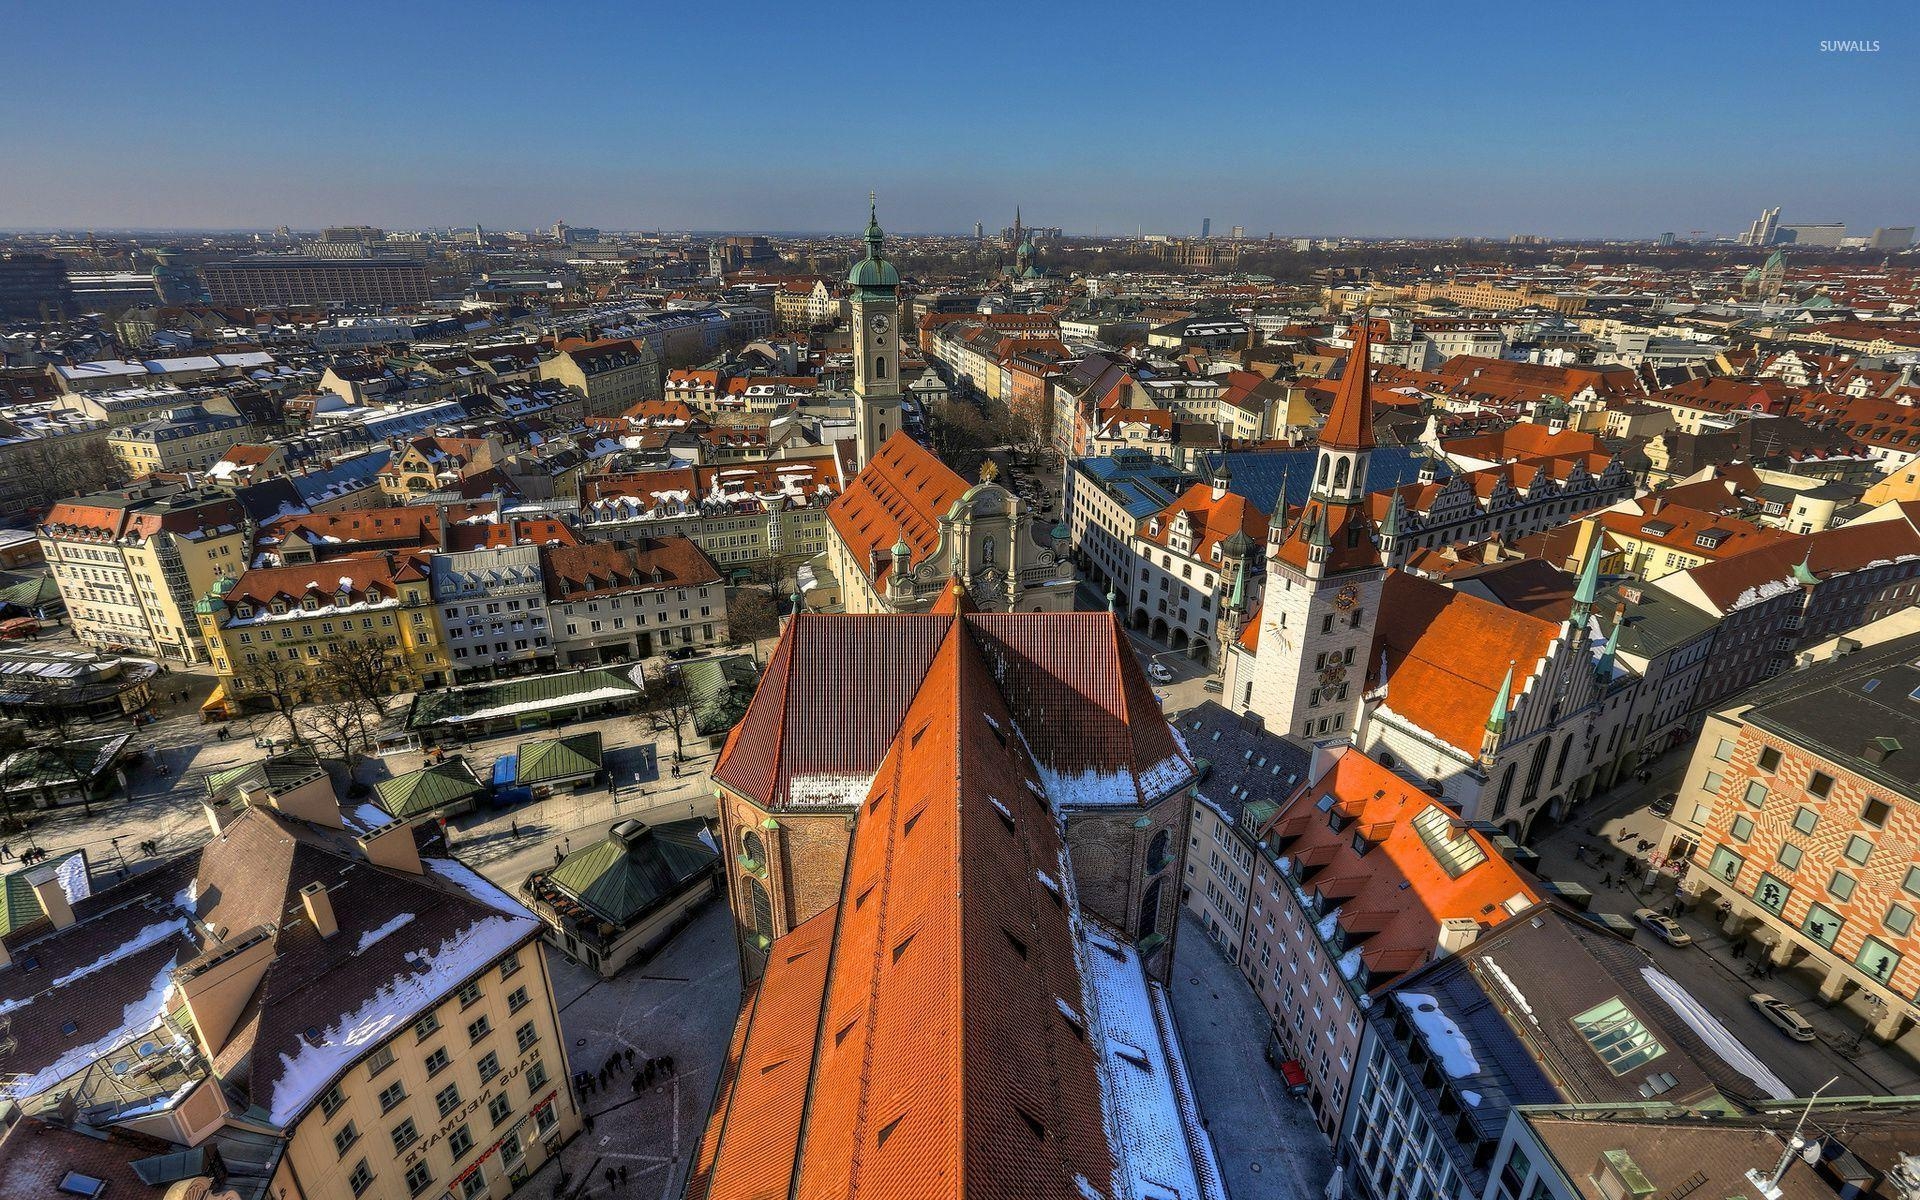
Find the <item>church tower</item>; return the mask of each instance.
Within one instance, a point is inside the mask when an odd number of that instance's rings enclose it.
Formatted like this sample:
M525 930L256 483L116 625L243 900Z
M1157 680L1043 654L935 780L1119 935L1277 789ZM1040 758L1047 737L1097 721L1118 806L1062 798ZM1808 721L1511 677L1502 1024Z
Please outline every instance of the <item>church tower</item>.
M899 385L898 272L882 253L884 235L877 222L877 213L870 193L870 220L865 235L865 256L854 263L849 273L855 399L857 466L864 467L888 439L902 428L902 399Z
M1367 505L1367 473L1374 442L1370 386L1370 323L1364 318L1353 327L1353 343L1336 397L1320 435L1309 500L1291 524L1284 511L1275 513L1249 709L1261 717L1269 731L1311 741L1352 737L1360 711L1386 567Z

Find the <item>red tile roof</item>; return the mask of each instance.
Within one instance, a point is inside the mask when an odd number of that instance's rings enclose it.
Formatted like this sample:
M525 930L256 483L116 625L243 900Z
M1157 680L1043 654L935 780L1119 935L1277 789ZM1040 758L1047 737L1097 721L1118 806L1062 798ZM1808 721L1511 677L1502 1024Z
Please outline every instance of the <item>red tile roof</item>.
M631 546L621 546L600 542L543 547L541 561L549 601L560 603L589 598L596 595L666 588L696 587L720 582L719 572L707 555L688 537L646 538Z
M1211 483L1202 482L1195 484L1155 516L1159 532L1153 532L1154 523L1143 523L1139 535L1146 540L1165 547L1178 518L1184 515L1189 524L1193 556L1210 562L1214 546L1237 531L1243 532L1258 546L1264 544L1268 529L1268 518L1242 496L1229 491L1216 498Z
M857 564L869 563L876 551L881 561L873 579L879 586L891 568L891 548L903 538L912 550L912 562L921 563L938 550L940 536L938 522L969 489L966 481L913 438L899 431L882 446L827 510L829 520Z
M1551 650L1560 626L1408 573L1395 571L1386 575L1368 670L1376 675L1385 656L1386 705L1402 717L1459 749L1478 754L1484 728L1505 673L1512 666L1515 696Z
M1441 921L1467 917L1487 929L1514 915L1506 906L1512 901L1516 912L1541 900L1531 879L1514 868L1481 834L1465 827L1457 813L1353 747L1346 747L1326 774L1300 789L1269 822L1260 836L1273 852L1316 867L1301 883L1319 889L1368 973L1359 980L1368 992L1377 992L1436 957ZM1438 827L1477 846L1481 860L1455 877L1439 860L1414 823L1428 809L1437 809L1446 820ZM1320 798L1330 794L1335 799L1331 811L1319 809ZM1338 831L1329 824L1330 815L1344 820ZM1355 848L1355 834L1363 838L1364 851Z
M838 619L922 626L933 642L870 782L852 798L860 807L826 964L818 962L827 912L774 944L768 976L748 1004L688 1193L706 1200L770 1196L855 1197L967 1196L979 1200L1083 1200L1078 1180L1111 1180L1115 1170L1074 934L1065 846L1054 810L1034 793L1044 775L1026 740L1008 735L1021 720L999 656L969 618L894 616ZM790 676L832 674L836 647L808 642ZM791 625L781 649L794 656L795 629L834 620L802 617ZM794 731L811 742L824 728L812 723ZM1046 625L1045 614L1021 614L1026 625ZM1002 628L1010 643L1034 640Z

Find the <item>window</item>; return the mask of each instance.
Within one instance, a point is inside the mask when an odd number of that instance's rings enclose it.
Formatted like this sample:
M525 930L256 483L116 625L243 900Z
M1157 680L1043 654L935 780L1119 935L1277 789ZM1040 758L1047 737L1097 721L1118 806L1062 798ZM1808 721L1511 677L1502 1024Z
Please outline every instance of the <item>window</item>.
M423 1062L430 1078L449 1066L449 1057L445 1047L440 1047L429 1054Z
M1844 856L1851 862L1857 865L1865 865L1871 855L1874 848L1873 843L1864 837L1856 835L1850 837L1844 851Z
M1911 931L1914 919L1914 910L1902 904L1896 903L1890 906L1883 920L1883 924L1896 935L1905 936Z
M508 1001L510 1013L516 1013L529 1003L527 989L523 986L514 990L508 997Z
M1855 965L1878 982L1885 983L1889 982L1899 967L1902 957L1898 952L1872 936L1863 940L1861 948L1855 959Z
M1843 901L1849 900L1853 894L1856 884L1855 879L1843 871L1836 871L1831 878L1828 887L1828 891L1837 898Z
M1734 742L1724 738L1718 740L1713 756L1716 760L1724 763L1732 760L1735 748Z
M535 1061L527 1071L527 1084L529 1092L529 1100L533 1099L539 1088L543 1086L548 1080L548 1074L543 1062Z
M1711 794L1718 795L1724 785L1724 777L1720 772L1708 771L1703 781L1703 789Z
M1806 789L1809 794L1823 799L1828 796L1834 781L1833 777L1823 772L1816 771L1812 773Z
M1777 770L1781 760L1781 754L1776 748L1767 747L1762 749L1758 757L1758 765L1761 770L1771 772Z
M1908 870L1903 880L1902 886L1904 890L1913 895L1920 896L1920 867L1913 867Z
M383 1046L368 1057L368 1074L370 1078L379 1074L392 1065L395 1060L395 1054L389 1046Z
M483 1168L475 1167L471 1173L462 1182L462 1200L470 1200L485 1193L488 1186Z
M407 1171L405 1178L410 1196L417 1196L429 1188L432 1182L431 1172L427 1164L423 1161L417 1163Z
M492 1032L489 1017L483 1015L468 1025L467 1030L471 1044L477 1043Z
M1817 943L1829 949L1833 946L1844 923L1841 917L1826 907L1817 903L1811 905L1800 929Z
M1756 808L1762 807L1768 794L1768 788L1757 780L1752 780L1747 783L1743 796L1744 801L1749 805Z
M1793 820L1793 828L1803 834L1811 834L1816 827L1818 818L1814 810L1806 807L1798 807Z
M500 1073L500 1066L497 1052L490 1052L479 1060L478 1071L482 1084L486 1083Z
M488 1111L491 1122L496 1127L512 1115L512 1105L508 1096L504 1094L495 1097L489 1104Z
M1783 843L1778 852L1777 861L1789 871L1796 870L1801 862L1802 856L1801 848L1791 843Z
M536 1113L536 1127L540 1134L545 1134L557 1124L558 1118L553 1104L548 1104Z
M360 1196L370 1187L374 1177L366 1159L362 1158L357 1163L348 1176L348 1182L354 1196Z
M344 1096L339 1086L335 1084L322 1093L319 1099L319 1103L324 1117L329 1118L335 1114L344 1103Z
M403 1083L397 1081L381 1091L379 1096L382 1114L389 1112L407 1097Z
M436 1015L430 1013L415 1023L414 1028L417 1041L423 1042L440 1029L440 1023Z
M336 1153L336 1157L343 1157L346 1152L358 1139L359 1135L355 1123L350 1120L334 1134L333 1143Z
M1665 1049L1617 996L1574 1017L1572 1022L1596 1054L1614 1075L1620 1076L1665 1054Z
M1733 838L1743 842L1749 839L1754 829L1754 824L1748 817L1740 816L1734 819L1730 826L1730 833Z
M1880 828L1884 826L1890 814L1890 806L1886 801L1876 798L1871 798L1866 801L1861 813L1861 821L1875 828Z
M519 970L521 966L518 953L514 951L501 960L499 975L503 979L508 978Z
M391 1137L396 1155L402 1153L417 1141L419 1136L413 1118L408 1118L402 1122L391 1131Z
M1768 873L1763 873L1753 893L1753 898L1764 908L1776 915L1780 915L1791 893L1791 888L1778 878Z
M453 1131L448 1140L449 1151L456 1162L470 1152L474 1145L473 1139L468 1125L463 1124Z
M478 981L467 983L455 994L463 1009L470 1006L479 1000L481 995L481 990Z
M1711 858L1709 868L1715 878L1730 882L1736 882L1744 864L1744 857L1723 846L1717 846Z
M458 1108L461 1100L457 1084L449 1084L436 1095L436 1105L439 1116L445 1117Z
M518 1050L523 1053L539 1041L537 1031L533 1022L528 1022L519 1027L516 1031L516 1042Z

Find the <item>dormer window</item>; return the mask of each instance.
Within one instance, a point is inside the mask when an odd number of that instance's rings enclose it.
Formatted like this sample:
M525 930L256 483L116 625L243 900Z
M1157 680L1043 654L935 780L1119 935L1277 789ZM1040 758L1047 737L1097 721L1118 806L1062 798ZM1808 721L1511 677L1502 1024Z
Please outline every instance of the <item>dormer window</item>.
M250 605L242 604L235 607L235 615L237 619L245 620L250 619L253 615L253 610Z
M352 603L351 594L347 588L343 587L337 592L335 599L336 606L344 607Z
M303 611L317 611L319 605L317 597L309 595L302 598L301 607Z
M284 615L287 611L286 601L277 599L270 603L270 610L273 615Z

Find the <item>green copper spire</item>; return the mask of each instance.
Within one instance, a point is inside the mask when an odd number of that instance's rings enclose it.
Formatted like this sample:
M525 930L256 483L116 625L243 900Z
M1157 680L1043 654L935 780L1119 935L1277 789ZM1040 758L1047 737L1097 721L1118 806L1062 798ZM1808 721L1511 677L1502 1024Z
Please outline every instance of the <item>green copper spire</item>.
M877 208L874 194L870 192L870 220L865 232L865 256L854 263L849 273L848 283L856 288L872 290L876 293L888 294L897 289L899 282L897 270L883 255L884 234L877 221Z
M1604 684L1612 679L1622 621L1616 620L1609 635L1608 639L1596 664L1596 674Z
M1509 711L1513 673L1513 666L1510 662L1486 724L1487 731L1496 735L1504 731Z
M1106 596L1108 612L1113 612L1117 611L1117 599L1116 594L1111 584Z
M1793 567L1793 574L1796 582L1805 586L1816 586L1820 581L1810 567L1810 561L1812 542L1809 537L1806 551L1802 561Z
M1572 621L1576 628L1584 627L1597 599L1602 543L1602 536L1597 534L1583 567L1573 598Z
M1243 558L1239 565L1230 601L1230 609L1245 613L1246 607L1247 577L1249 573L1249 566Z

